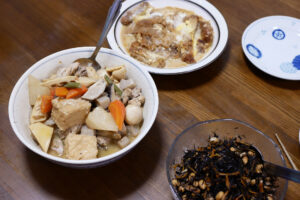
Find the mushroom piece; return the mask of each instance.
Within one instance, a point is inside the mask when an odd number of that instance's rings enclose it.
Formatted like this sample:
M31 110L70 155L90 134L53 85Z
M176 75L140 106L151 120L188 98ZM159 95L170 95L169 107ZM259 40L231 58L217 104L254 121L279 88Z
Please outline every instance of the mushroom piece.
M143 112L142 108L136 105L130 105L132 104L128 105L127 104L125 111L126 109L125 122L126 120L127 124L132 125L136 125L140 123L142 121L143 117Z
M96 83L89 87L87 92L81 97L84 99L91 100L95 100L97 98L103 93L105 89L107 84L105 80L104 79L100 79L100 80L96 82Z

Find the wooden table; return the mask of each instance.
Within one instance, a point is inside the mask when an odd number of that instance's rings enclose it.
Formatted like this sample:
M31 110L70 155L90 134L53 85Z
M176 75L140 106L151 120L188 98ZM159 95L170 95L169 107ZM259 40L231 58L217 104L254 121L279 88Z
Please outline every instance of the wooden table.
M221 118L235 118L251 124L265 133L275 140L274 133L278 133L298 167L300 167L300 148L298 140L298 133L300 126L300 83L296 82L277 79L265 74L249 63L243 54L241 46L241 37L244 30L250 23L259 18L271 15L286 15L300 18L300 0L263 0L240 0L236 1L226 0L210 0L224 16L228 24L229 30L229 42L223 54L211 65L201 70L186 75L170 76L163 76L153 75L159 91L160 104L157 118L150 132L136 148L122 159L102 168L86 170L78 170L66 168L53 164L30 151L17 139L9 123L8 114L8 102L10 93L19 77L33 64L40 59L59 50L81 46L95 46L104 24L106 13L113 0L25 0L0 0L0 112L1 119L0 134L0 199L129 199L172 199L166 177L165 161L168 150L174 138L185 128L199 121ZM290 182L286 198L288 200L300 199L300 185Z

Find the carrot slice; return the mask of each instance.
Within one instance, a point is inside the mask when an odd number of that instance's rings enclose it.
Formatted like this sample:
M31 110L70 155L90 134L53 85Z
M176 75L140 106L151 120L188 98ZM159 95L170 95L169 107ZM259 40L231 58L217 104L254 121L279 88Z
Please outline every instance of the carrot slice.
M68 92L66 96L66 99L75 98L81 96L87 91L87 87L83 85L82 84L81 88L76 88L68 90Z
M50 92L51 96L55 97L55 87L51 87Z
M42 96L41 107L41 112L45 114L46 113L50 112L52 108L52 101L53 97L50 95L44 95Z
M116 101L111 102L109 106L109 110L113 117L117 125L119 130L122 130L125 117L125 107L123 103L119 100L114 100Z
M64 87L56 87L55 90L55 96L60 97L66 97L66 96L68 93L68 89Z

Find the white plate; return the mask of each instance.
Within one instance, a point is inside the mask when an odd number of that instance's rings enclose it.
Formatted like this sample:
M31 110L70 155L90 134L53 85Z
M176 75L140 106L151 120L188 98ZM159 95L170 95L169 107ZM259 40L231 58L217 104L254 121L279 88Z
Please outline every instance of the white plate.
M284 79L293 80L300 80L300 20L292 17L284 16L269 16L256 20L247 27L242 36L242 47L245 54L250 61L259 69L273 76Z
M206 66L215 60L223 51L227 43L228 37L228 30L226 22L224 18L220 12L211 4L205 0L149 0L150 4L155 7L159 8L168 6L177 7L195 12L196 14L201 16L205 19L209 21L212 26L214 33L214 40L210 51L206 53L206 56L195 64L190 65L178 68L168 69L161 68L157 68L145 65L136 60L135 61L137 65L152 73L159 74L179 74L191 72L197 70ZM127 10L140 3L145 0L126 0L122 5L121 11L119 16L115 23L112 27L107 37L110 47L114 50L124 54L128 54L122 44L120 36L122 25L120 19Z

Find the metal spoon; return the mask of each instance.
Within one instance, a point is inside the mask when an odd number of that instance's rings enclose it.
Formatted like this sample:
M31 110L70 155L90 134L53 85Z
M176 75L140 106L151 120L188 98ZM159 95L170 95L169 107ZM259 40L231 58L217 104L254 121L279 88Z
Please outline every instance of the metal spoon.
M115 0L109 10L104 27L102 33L95 49L92 55L88 58L80 58L74 61L74 62L78 62L80 66L91 66L95 68L97 70L101 68L101 67L97 61L95 59L106 37L112 25L116 19L119 14L122 0Z
M260 158L263 162L264 163L264 167L267 171L270 174L281 177L285 179L290 180L295 182L300 183L300 171L295 170L277 165L273 163L263 160L263 157L259 150L253 146L250 146L250 147Z

